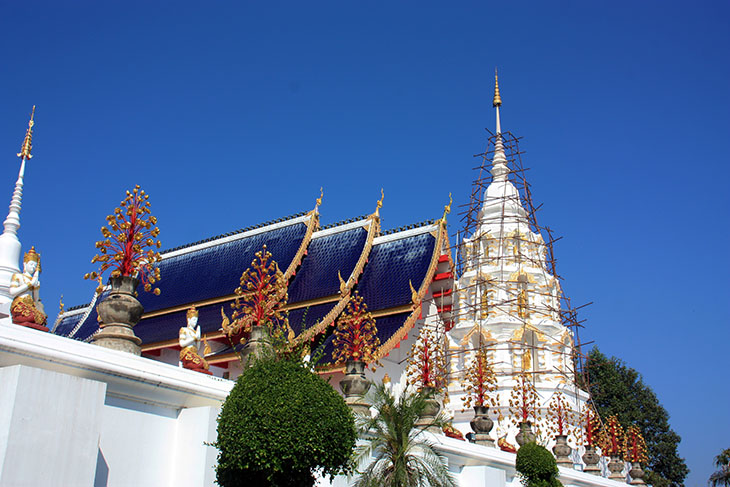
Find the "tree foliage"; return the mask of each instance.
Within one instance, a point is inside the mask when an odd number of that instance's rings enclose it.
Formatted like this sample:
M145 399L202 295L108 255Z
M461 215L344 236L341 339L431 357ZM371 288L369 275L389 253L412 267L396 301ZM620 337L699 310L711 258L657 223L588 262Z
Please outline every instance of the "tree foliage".
M314 485L313 474L334 475L348 471L357 435L353 415L339 394L328 384L299 361L264 358L257 361L240 376L224 404L218 419L218 438L215 444L219 451L216 481L223 487L242 486L286 486L297 487Z
M524 444L518 451L516 458L516 469L518 472L521 480L526 487L561 487L562 485L558 479L559 472L555 458L547 449L533 442Z
M689 470L684 461L678 454L679 435L670 428L668 413L661 405L652 389L644 383L640 374L616 357L608 358L595 347L588 355L585 368L589 379L590 392L598 412L603 419L615 414L621 424L625 426L637 424L645 440L649 458L645 480L655 487L682 485Z
M354 483L354 487L455 487L455 483L447 469L441 456L434 450L433 445L421 433L429 427L436 426L440 428L446 424L440 416L429 424L417 426L417 422L427 406L427 402L434 394L426 389L412 392L407 389L396 398L389 388L381 383L374 388L371 400L376 412L374 417L365 419L361 429L367 442L359 451L359 459L374 456L373 461L369 464Z
M715 466L719 469L710 475L709 482L712 487L730 486L730 448L724 450L718 455L715 458Z

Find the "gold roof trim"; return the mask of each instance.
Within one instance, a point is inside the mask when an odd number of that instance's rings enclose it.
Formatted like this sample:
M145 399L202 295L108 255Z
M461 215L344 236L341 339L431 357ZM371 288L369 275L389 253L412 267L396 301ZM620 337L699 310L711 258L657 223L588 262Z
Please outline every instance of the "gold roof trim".
M296 270L299 266L311 241L314 232L319 229L319 216L316 208L308 213L311 217L307 226L307 230L298 250L284 274L284 278L287 282L291 278Z
M392 350L405 336L414 326L421 313L421 303L428 291L438 266L438 260L441 254L443 247L443 243L447 237L446 227L440 224L430 264L418 291L418 305L413 305L413 310L404 323L386 342L381 345L374 355L375 360L379 360Z
M338 271L338 277L340 280L340 300L320 321L300 334L294 341L296 344L309 339L320 333L333 323L334 321L345 308L349 302L352 290L363 271L373 246L373 241L380 233L379 217L377 211L368 217L370 221L368 230L368 234L359 259L350 275L346 281L343 280ZM378 206L378 210L382 205L382 199ZM345 281L344 287L341 283Z

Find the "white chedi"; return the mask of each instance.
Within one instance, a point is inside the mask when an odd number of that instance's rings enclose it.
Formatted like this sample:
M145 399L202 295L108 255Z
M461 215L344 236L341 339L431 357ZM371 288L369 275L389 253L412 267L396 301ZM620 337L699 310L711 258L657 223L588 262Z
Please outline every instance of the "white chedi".
M506 418L497 421L500 436L513 443L517 428L508 424L510 393L519 374L526 373L535 386L540 400L539 408L544 409L555 391L563 391L572 409L581 411L588 395L575 386L573 363L574 346L572 332L562 324L560 311L561 289L558 280L548 270L546 257L547 247L540 233L531 227L527 210L523 207L518 190L508 177L509 173L499 119L499 101L495 96L497 112L497 133L491 169L492 181L486 189L475 231L463 240L460 258L463 263L463 271L455 285L455 325L447 334L450 362L450 376L449 391L455 416L454 424L464 432L470 431L469 422L474 415L473 411L462 411L466 393L460 379L478 349L484 349L497 377L496 399L499 405L490 415Z

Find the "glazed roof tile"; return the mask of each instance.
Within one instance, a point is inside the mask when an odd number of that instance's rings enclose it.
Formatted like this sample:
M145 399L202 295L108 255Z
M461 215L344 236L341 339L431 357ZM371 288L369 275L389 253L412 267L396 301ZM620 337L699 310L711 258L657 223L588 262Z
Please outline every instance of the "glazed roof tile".
M436 239L430 232L422 231L406 237L389 239L390 237L376 239L360 282L357 287L369 310L373 311L405 305L411 302L411 290L409 282L418 290L426 276L432 259Z
M304 330L310 328L324 317L338 303L335 301L333 302L325 303L308 307L291 310L289 313L289 324L290 326L297 336Z
M192 247L164 255L159 265L162 278L159 282L161 293L158 297L150 293L140 292L138 298L147 313L158 310L233 294L234 290L239 286L241 274L249 267L257 252L265 245L281 270L286 270L294 258L307 232L307 226L303 221L292 220L292 223L267 231L256 232L251 235L244 233L232 238L224 238L220 241L198 248Z
M289 288L289 302L294 303L337 294L339 290L338 270L345 281L349 278L363 250L367 238L368 230L360 226L349 230L326 235L320 238L315 234L309 246L307 254L303 261L302 265Z
M79 322L84 316L84 312L83 311L73 314L68 314L62 317L56 324L53 330L53 333L64 336L68 336L74 329Z
M314 233L307 249L307 253L289 287L289 304L338 295L340 288L338 270L345 281L350 277L360 258L369 258L356 286L371 311L385 310L410 304L412 295L409 280L417 290L427 278L437 239L432 233L436 226L417 224L375 239L369 255L363 255L368 239L368 220L353 219L341 225ZM289 267L307 235L308 215L250 231L225 235L165 252L161 265L160 297L140 291L139 298L147 313L197 302L230 296L239 285L241 273L250 265L255 253L265 244L282 271ZM135 333L147 344L176 339L180 328L186 324L186 309L144 318L135 328ZM98 328L96 307L93 303L69 312L58 319L54 333L87 341ZM339 300L294 309L289 312L289 324L298 336L304 328L309 328L333 311ZM231 313L230 300L198 306L201 331L207 333L218 331L221 325L221 306L230 318ZM378 335L383 345L405 324L411 312L402 312L377 318ZM331 335L326 341L326 361L331 358Z
M142 341L143 345L163 341L170 340L178 338L180 328L187 325L187 309L177 311L142 319L134 328L134 332ZM230 304L233 301L226 301L199 307L197 308L199 313L198 323L201 328L201 333L211 333L219 330L222 322L221 307L230 319L232 312Z

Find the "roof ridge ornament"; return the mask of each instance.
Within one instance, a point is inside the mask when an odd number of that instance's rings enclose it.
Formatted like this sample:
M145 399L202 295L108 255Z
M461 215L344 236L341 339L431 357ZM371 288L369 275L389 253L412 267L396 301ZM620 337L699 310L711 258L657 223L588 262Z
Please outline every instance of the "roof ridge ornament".
M347 282L342 278L340 270L338 270L339 290L341 295L344 295L347 291Z
M373 215L379 217L379 211L381 207L382 209L384 197L384 190L385 189L381 188L381 197L376 203L376 209Z
M317 208L322 204L323 198L323 187L320 187L320 194L319 198L316 199L316 202L315 209L319 209Z
M453 201L452 197L452 193L450 191L449 196L449 204L444 206L444 211L441 220L444 224L446 221L447 215L450 214Z

